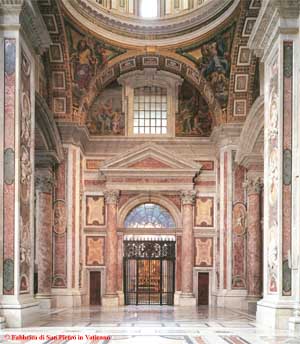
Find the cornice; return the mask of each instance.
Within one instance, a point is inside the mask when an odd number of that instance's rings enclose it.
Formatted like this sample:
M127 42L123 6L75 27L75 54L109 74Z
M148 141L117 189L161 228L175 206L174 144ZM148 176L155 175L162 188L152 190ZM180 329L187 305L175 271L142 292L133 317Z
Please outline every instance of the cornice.
M49 33L45 24L43 20L36 1L26 0L0 0L0 23L3 28L12 28L21 29L29 40L36 53L40 55L47 49L48 49L51 43L51 39Z
M300 0L266 0L262 2L262 6L248 42L248 47L254 51L254 53L264 61L266 52L270 51L270 48L280 33L298 33L298 21L300 9Z
M264 125L264 97L263 95L256 99L256 100L252 106L242 129L241 134L239 139L238 152L237 150L236 160L238 164L243 164L243 162L249 155L256 156L253 151L256 142Z
M169 46L177 44L184 44L207 33L228 20L235 12L239 5L240 0L219 0L209 1L197 9L180 16L172 17L168 17L152 20L139 19L131 16L121 16L104 9L95 2L87 0L62 0L62 4L66 13L79 25L84 23L85 28L97 36L99 36L111 42L115 42L124 46L134 46L138 47L143 46Z
M47 143L48 149L49 149L48 154L54 162L58 163L63 160L63 153L62 144L59 132L55 121L53 115L44 99L36 92L35 98L36 102L35 101L36 107L36 120L37 126L41 132Z
M229 124L223 124L219 126L214 128L211 137L211 141L216 145L216 149L219 150L223 147L233 145L237 145L238 143L243 124L244 123L231 123Z

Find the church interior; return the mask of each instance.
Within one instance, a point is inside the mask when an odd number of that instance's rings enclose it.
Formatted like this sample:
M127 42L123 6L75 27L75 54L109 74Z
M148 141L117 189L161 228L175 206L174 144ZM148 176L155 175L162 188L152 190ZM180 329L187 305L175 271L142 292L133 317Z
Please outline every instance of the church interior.
M100 334L112 335L112 339L86 343L147 343L147 338L141 339L137 326L151 327L149 321L159 326L157 337L148 337L148 343L300 343L300 145L299 70L300 43L299 28L300 0L0 0L0 200L0 328L7 333L21 333L35 326L36 331L43 331L43 326L64 327L97 325ZM124 338L122 321L132 327ZM188 341L182 333L191 336Z

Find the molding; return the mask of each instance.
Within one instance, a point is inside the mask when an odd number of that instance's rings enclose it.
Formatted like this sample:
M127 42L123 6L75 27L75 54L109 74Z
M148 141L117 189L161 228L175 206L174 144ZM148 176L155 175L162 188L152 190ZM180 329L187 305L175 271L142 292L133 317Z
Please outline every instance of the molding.
M52 161L52 163L60 163L64 159L63 150L62 144L59 132L55 121L53 115L44 99L36 92L35 96L36 130L38 130L43 138L45 142L47 147L47 151L36 151L36 163L39 164L43 159L45 163L48 159L48 161Z
M178 16L168 16L161 18L150 19L140 18L130 15L119 15L113 11L105 9L94 1L86 0L62 0L62 4L66 12L78 23L85 23L86 29L110 41L118 42L123 45L132 46L147 46L152 45L157 46L172 45L186 42L210 31L227 20L231 16L239 6L240 0L220 0L208 1L195 10Z
M227 124L223 124L219 126L214 128L211 136L211 140L216 146L217 152L221 148L225 146L236 145L238 144L239 137L242 129L243 123L229 123Z
M264 128L264 97L263 95L256 99L256 100L252 106L245 122L239 139L238 150L236 156L236 162L241 165L245 166L256 161L263 160L263 156L254 152L254 148L262 129Z
M280 33L292 33L297 34L299 30L298 20L300 11L300 2L297 0L264 0L258 17L248 41L248 47L254 51L254 53L264 61L265 59L265 54L271 51L271 47Z
M42 16L38 7L37 1L23 0L0 0L0 9L1 25L5 27L19 29L21 24L21 29L29 40L36 53L40 55L44 52L50 47L51 41L50 35L44 22Z

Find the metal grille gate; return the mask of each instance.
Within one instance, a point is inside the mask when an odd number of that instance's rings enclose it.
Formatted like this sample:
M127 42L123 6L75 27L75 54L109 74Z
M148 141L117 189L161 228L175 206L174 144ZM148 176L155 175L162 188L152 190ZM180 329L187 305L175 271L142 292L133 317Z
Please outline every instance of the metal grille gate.
M124 241L124 279L125 305L140 305L144 304L161 305L173 305L174 301L174 292L175 282L174 278L175 272L175 241Z

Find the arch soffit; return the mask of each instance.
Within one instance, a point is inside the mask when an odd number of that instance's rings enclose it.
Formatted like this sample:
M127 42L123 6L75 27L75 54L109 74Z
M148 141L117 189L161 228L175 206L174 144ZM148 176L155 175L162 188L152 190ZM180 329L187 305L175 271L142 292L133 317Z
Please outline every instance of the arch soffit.
M119 211L118 222L118 227L123 229L125 220L128 214L136 207L144 203L149 203L149 195L139 195L130 199L123 205ZM169 211L175 222L176 228L182 228L182 223L180 211L172 202L165 197L158 195L160 196L151 195L151 202L159 205L163 207Z
M109 62L101 72L95 76L91 83L88 94L81 101L79 112L82 113L87 113L92 105L94 100L101 91L112 82L116 80L121 76L133 71L150 68L154 68L174 74L189 82L207 102L212 117L213 125L217 125L221 123L223 114L221 106L216 98L213 90L208 82L191 62L181 57L177 54L169 54L163 53L147 55L148 54L137 54L137 52L129 54L127 53L120 56ZM143 58L152 58L157 60L157 65L149 65L145 64ZM127 68L121 67L127 64Z
M264 126L264 96L262 95L256 99L251 108L245 122L240 136L239 143L239 148L237 152L236 161L240 164L244 158L253 153L253 150L258 139Z

